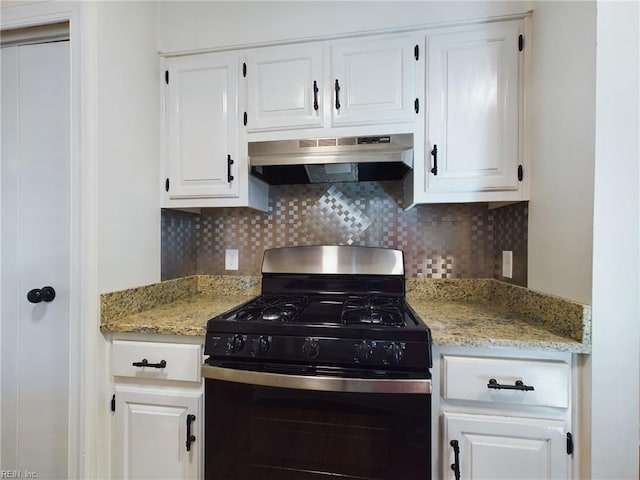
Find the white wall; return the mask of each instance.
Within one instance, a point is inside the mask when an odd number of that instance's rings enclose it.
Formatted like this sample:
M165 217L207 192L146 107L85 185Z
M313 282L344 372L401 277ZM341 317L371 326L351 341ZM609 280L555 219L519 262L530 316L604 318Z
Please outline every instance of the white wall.
M330 35L416 25L420 26L439 23L491 17L526 12L530 2L520 1L487 2L469 1L464 2L446 1L408 2L404 1L369 2L332 2L322 1L278 2L257 1L249 2L224 2L212 1L192 2L162 1L159 7L159 50L163 52L174 52L189 51L226 46L237 46L290 39L304 39Z
M590 359L592 389L592 433L591 470L593 479L638 479L638 439L640 395L639 391L640 365L639 343L640 339L640 162L639 134L640 130L640 50L640 6L638 2L597 2L597 65L595 157L593 280L593 353Z
M159 181L160 151L159 123L160 101L160 84L159 61L156 48L156 4L151 2L97 2L97 97L98 213L99 292L107 292L160 281L160 196L161 186Z
M532 80L528 105L531 122L531 199L529 209L528 288L591 304L591 275L594 158L596 46L596 2L557 2L537 1L533 4L532 37Z
M92 322L84 340L84 365L85 421L81 478L111 478L111 416L109 404L113 389L110 371L110 343L99 331L99 317L98 294L160 281L160 138L159 134L160 90L159 61L156 48L156 4L151 2L82 2L82 26L85 32L82 46L85 50L83 67L88 78L83 93L86 112L86 126L82 134L96 170L93 183L85 186L97 189L97 204L95 208L95 237L86 240L92 245L95 264L95 313L87 322Z

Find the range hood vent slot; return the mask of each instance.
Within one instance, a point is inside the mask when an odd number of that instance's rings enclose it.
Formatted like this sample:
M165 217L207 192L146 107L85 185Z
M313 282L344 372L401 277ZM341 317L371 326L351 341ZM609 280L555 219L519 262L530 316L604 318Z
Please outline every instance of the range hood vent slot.
M299 147L302 149L306 148L323 147L350 146L357 145L359 138L357 137L340 137L338 138L330 138L308 139L304 139L299 141Z

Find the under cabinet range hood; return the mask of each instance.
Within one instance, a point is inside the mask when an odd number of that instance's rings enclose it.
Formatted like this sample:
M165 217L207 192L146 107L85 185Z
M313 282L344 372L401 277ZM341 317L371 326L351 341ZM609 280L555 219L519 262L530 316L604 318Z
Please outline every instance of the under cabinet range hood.
M380 136L325 138L297 140L249 142L249 160L251 174L272 185L340 182L401 180L413 168L413 134L399 134Z

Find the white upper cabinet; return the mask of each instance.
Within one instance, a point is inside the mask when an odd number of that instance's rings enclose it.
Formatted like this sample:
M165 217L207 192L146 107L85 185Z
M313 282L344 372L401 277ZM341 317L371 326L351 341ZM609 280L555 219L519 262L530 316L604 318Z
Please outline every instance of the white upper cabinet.
M427 53L426 98L427 105L425 149L424 191L438 201L463 201L524 200L527 194L520 178L526 174L521 151L522 89L523 52L519 50L523 25L522 21L506 21L429 33L426 39ZM443 194L469 194L464 196L438 195Z
M246 57L248 127L248 132L287 128L323 127L323 86L324 82L323 63L323 48L318 45L292 45L259 49L249 52Z
M234 52L203 54L167 58L164 64L165 88L164 121L163 202L165 208L191 208L225 206L247 206L262 210L267 210L268 189L261 181L249 176L247 147L239 115L241 98L239 88L241 76L239 54Z
M164 121L166 130L162 180L164 188L163 206L172 208L244 206L267 210L268 187L249 173L248 142L413 133L413 170L404 178L405 206L423 203L488 202L515 202L529 199L529 175L525 80L531 67L524 44L526 19L508 20L400 33L364 35L348 38L265 46L232 51L170 57L164 60L169 80L165 89Z
M246 55L247 131L251 135L262 134L261 139L272 139L264 136L266 132L290 132L295 130L318 136L340 135L346 127L394 126L393 132L403 130L410 132L417 123L418 113L416 78L418 72L416 56L416 37L412 34L361 37L354 39L266 47L249 51ZM361 130L365 134L371 134L373 130ZM348 134L359 133L353 129Z
M167 91L168 149L168 198L201 197L237 197L239 193L237 177L238 143L238 62L236 54L209 54L194 56L173 58L168 61L169 82Z
M336 43L331 46L331 74L330 83L333 94L332 125L345 125L408 122L415 121L417 116L415 88L416 60L416 43L412 35L404 35L396 37L375 37L356 41L352 40Z

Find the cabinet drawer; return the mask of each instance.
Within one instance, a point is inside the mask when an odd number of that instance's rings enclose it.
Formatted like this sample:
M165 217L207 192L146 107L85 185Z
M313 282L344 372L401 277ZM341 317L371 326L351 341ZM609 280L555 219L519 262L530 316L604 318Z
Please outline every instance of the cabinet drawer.
M112 354L112 372L114 376L197 382L201 381L200 369L202 364L201 345L195 344L179 344L114 340ZM133 363L145 362L156 366L137 366ZM164 361L164 367L160 366Z
M559 361L485 358L444 355L443 360L443 398L450 400L465 400L565 408L569 408L570 378L570 368L567 362ZM514 386L518 380L534 389L526 391L514 389L490 388L491 379L495 379L497 386Z

